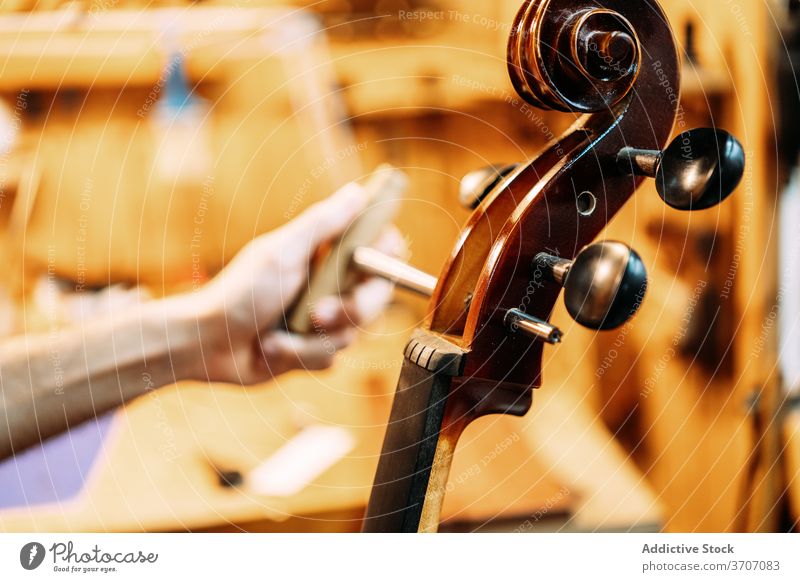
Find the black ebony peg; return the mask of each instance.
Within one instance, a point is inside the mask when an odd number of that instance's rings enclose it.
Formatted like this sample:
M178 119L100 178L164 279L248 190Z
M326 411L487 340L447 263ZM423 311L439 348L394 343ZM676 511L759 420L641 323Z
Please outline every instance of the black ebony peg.
M470 210L473 210L478 207L483 200L500 182L504 178L510 174L519 167L519 164L510 164L506 165L488 166L469 173L462 178L460 185L459 197L461 205Z
M744 173L745 159L744 151L738 140L724 130L708 128L699 128L685 132L676 138L663 152L630 148L625 148L617 155L617 163L623 171L655 178L658 193L669 206L681 210L701 210L717 205L730 195L738 185Z
M596 330L609 330L619 327L631 319L638 309L644 296L647 283L647 274L640 256L623 242L607 241L586 246L572 261L541 252L534 260L536 269L542 270L552 279L564 287L564 300L568 311L575 321L588 328Z

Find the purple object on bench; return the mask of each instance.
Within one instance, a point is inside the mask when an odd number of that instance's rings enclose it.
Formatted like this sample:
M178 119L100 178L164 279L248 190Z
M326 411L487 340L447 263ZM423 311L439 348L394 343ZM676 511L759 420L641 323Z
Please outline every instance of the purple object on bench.
M26 450L9 459L0 462L0 508L23 507L45 503L64 502L76 496L83 488L87 477L96 460L102 453L104 441L112 426L114 417L113 413L89 421L51 439L40 445Z

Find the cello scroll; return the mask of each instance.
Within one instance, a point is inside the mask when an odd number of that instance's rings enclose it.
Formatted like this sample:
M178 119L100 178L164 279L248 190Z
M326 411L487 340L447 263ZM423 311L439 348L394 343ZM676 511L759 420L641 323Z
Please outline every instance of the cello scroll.
M647 280L641 259L624 243L591 244L649 175L662 182L656 186L665 201L674 207L695 210L718 204L732 192L743 174L744 158L737 140L716 130L693 131L680 136L679 146L666 147L679 108L679 59L666 17L655 0L526 0L515 21L508 47L508 68L515 88L528 103L577 115L576 123L532 161L474 173L462 182L462 203L474 209L436 283L425 322L409 342L363 527L368 532L437 531L450 463L461 432L471 421L488 414L524 415L531 407L533 390L541 385L543 347L563 341L551 317L563 286L569 312L578 322L593 329L610 329L627 321L641 302Z

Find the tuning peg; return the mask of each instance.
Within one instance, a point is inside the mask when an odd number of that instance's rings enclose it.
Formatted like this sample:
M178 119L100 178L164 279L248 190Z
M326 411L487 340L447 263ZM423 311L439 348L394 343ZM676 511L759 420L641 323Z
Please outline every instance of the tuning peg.
M575 321L588 328L596 330L607 330L617 328L631 319L638 309L645 293L647 282L646 270L640 256L624 243L608 241L587 246L571 261L545 253L540 253L534 260L535 270L565 287L564 301L568 311Z
M663 152L624 147L617 156L617 163L623 171L656 179L656 187L660 196L669 206L681 210L700 210L715 206L729 196L738 185L743 175L745 163L745 155L741 143L726 131L709 128L699 128L682 133Z
M489 166L476 170L465 175L460 182L459 195L460 202L462 206L470 210L476 209L487 195L499 184L501 180L510 174L519 167L519 164L507 164L509 165Z
M511 309L506 312L504 322L509 331L516 332L521 332L534 339L541 340L550 344L559 344L562 340L563 334L561 330L548 322L541 320L530 315L520 309Z

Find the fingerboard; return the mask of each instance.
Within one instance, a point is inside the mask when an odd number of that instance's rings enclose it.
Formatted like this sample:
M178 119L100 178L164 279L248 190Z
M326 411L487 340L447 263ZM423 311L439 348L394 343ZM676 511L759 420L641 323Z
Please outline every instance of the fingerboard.
M403 533L418 532L421 517L438 443L452 378L462 373L466 353L457 346L438 336L419 330L408 344L375 479L362 530L366 532Z

